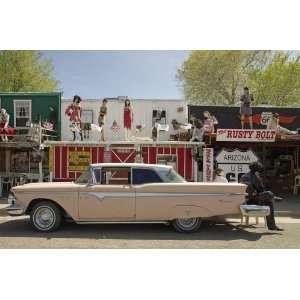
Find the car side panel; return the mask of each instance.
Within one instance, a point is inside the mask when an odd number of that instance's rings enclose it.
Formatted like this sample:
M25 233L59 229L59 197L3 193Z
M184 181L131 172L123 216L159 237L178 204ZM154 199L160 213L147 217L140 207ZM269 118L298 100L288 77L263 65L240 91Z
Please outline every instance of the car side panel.
M176 218L199 217L208 217L222 215L240 213L239 205L244 202L245 185L231 184L189 183L178 184L146 184L135 187L136 193L136 220L171 220Z

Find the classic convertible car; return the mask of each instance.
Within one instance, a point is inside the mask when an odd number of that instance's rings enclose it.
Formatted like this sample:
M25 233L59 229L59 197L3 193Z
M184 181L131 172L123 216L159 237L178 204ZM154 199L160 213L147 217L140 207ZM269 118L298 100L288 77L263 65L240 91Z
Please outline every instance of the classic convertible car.
M208 217L240 213L240 206L245 200L246 185L234 183L197 183L186 182L171 166L128 163L103 163L101 164L93 164L74 182L62 182L30 183L12 188L8 201L10 205L7 210L10 215L30 215L30 222L37 231L48 232L58 229L64 219L68 218L80 224L103 223L163 223L167 222L172 224L178 232L192 232L198 230L203 219Z

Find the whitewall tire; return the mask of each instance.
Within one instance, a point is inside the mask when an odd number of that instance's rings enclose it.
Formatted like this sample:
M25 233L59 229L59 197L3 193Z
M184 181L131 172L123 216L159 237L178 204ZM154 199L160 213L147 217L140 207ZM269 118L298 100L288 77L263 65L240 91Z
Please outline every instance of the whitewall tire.
M179 218L181 219L177 219L173 220L172 224L176 231L183 233L189 233L197 231L200 227L202 223L202 219L200 218Z
M41 201L34 205L31 211L30 216L30 222L33 228L38 231L43 232L49 232L54 231L59 228L62 222L62 214L60 208L55 204L49 201Z

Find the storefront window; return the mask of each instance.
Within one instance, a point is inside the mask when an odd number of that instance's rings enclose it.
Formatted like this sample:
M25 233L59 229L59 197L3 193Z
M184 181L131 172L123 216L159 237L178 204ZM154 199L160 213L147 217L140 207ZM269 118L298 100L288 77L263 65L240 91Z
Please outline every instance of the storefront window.
M31 120L31 100L14 100L14 127L17 128L25 128L29 127Z

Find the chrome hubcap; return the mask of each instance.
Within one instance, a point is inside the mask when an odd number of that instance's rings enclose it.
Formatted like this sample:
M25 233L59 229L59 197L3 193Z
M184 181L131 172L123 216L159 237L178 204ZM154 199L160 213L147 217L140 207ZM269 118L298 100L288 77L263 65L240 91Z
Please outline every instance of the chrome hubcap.
M49 207L39 207L35 212L34 218L35 222L39 228L43 229L47 229L52 227L55 222L55 218L56 219L54 211Z
M178 219L177 221L179 225L183 228L190 228L196 225L197 221L197 218L181 218L183 219Z

